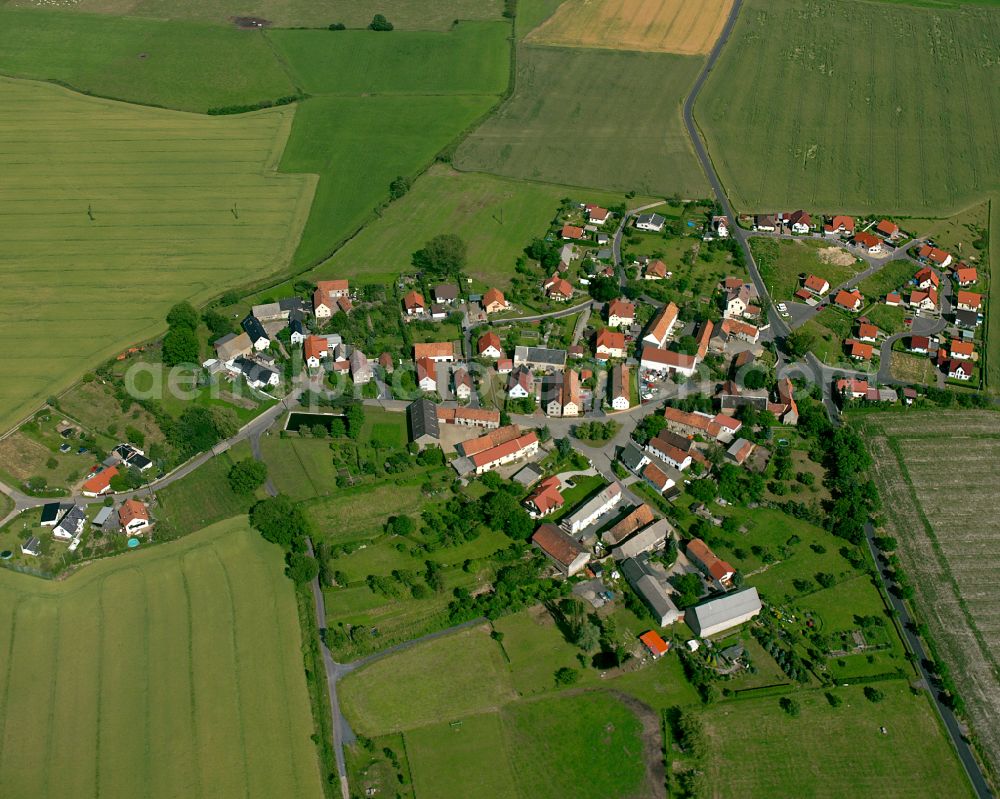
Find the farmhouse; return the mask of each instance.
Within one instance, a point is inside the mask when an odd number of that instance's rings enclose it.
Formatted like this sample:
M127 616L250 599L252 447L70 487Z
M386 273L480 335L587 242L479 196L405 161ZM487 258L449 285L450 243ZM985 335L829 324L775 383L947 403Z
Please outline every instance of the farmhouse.
M834 297L834 304L849 311L856 312L861 309L863 302L863 296L856 290L841 290Z
M495 359L499 359L504 355L501 342L499 337L494 331L489 331L480 337L477 343L477 349L480 357Z
M630 512L609 530L605 531L601 536L602 542L607 546L615 546L639 530L652 523L655 518L651 508L647 503L642 503Z
M894 238L899 235L900 231L899 226L889 220L883 219L876 226L876 231L887 238Z
M642 350L640 366L644 369L654 372L661 372L673 376L678 374L689 378L694 374L697 364L697 359L693 356L668 350L661 349L647 345Z
M656 316L642 340L646 343L662 348L665 344L678 320L679 309L675 303L669 302Z
M421 391L428 392L437 392L437 381L436 362L425 357L415 359L416 375L417 384Z
M561 509L564 503L564 498L560 492L561 484L559 477L554 475L542 481L524 501L529 513L532 518L540 518L546 516L555 511Z
M727 562L717 557L704 541L697 537L687 543L685 550L688 559L704 573L718 589L726 590L731 586L731 582L735 574L735 569Z
M855 245L864 250L870 255L876 255L882 252L883 246L883 241L879 237L867 232L859 232L853 238Z
M777 391L778 401L772 411L782 424L796 425L798 420L798 409L797 404L794 398L794 388L790 379L785 377L778 380L777 385Z
M625 357L626 353L626 344L624 334L605 328L597 333L595 341L595 355L597 360L604 361L612 359L621 359Z
M803 287L809 292L820 297L830 290L830 283L825 279L815 275L809 274L803 282Z
M543 288L547 296L555 301L563 302L567 301L573 297L574 291L570 283L556 274L548 278L543 284Z
M514 356L514 366L526 366L532 369L552 370L564 368L566 363L566 350L521 346L516 346Z
M407 316L424 316L427 312L427 304L422 294L414 290L410 290L404 297L402 301L404 310Z
M617 561L635 557L662 547L672 532L673 528L665 519L660 519L651 524L612 549L612 557Z
M270 340L261 322L250 314L241 321L241 327L248 337L255 350L260 351L267 349L270 345Z
M629 368L623 364L618 363L614 366L611 373L610 386L610 399L612 408L617 411L628 410L631 404L630 393L630 375Z
M301 314L308 310L307 304L298 297L282 299L276 302L265 303L252 306L251 314L261 322L288 320L294 312Z
M956 306L958 310L975 311L979 311L982 304L982 295L974 292L959 290L956 295Z
M642 230L649 231L658 233L663 231L666 221L665 217L654 213L652 214L642 214L636 217L635 228Z
M505 298L504 294L495 288L489 288L483 296L482 305L485 313L489 314L502 312L508 309L509 305Z
M500 412L496 410L463 407L447 408L439 406L436 411L439 423L451 424L459 426L474 427L489 429L498 429L500 420Z
M726 456L729 460L738 465L743 465L753 452L755 445L750 441L744 438L740 438L733 442L726 452Z
M948 267L952 261L952 256L946 252L928 244L923 244L918 251L918 257L931 262L942 268Z
M84 496L93 497L100 496L109 492L111 479L119 474L118 469L114 466L110 466L101 470L82 484L81 491Z
M704 603L687 609L684 619L698 637L708 637L737 626L757 616L763 610L756 588L751 587Z
M230 367L236 358L249 355L254 349L250 337L244 332L237 334L230 333L216 340L214 346L218 360Z
M476 474L480 475L506 464L536 454L538 450L539 443L535 433L529 432L511 440L472 454L469 459ZM501 428L493 432L500 432Z
M132 534L150 526L150 520L147 508L142 502L131 498L124 501L118 511L118 520L123 532L127 534Z
M608 317L608 325L615 328L624 327L629 327L635 322L635 304L622 299L615 299L610 302L607 309Z
M554 525L546 523L541 525L532 537L532 541L559 570L564 576L569 577L581 571L589 563L590 556L586 549L569 535Z
M658 621L661 627L665 627L674 623L680 619L682 615L673 602L662 580L657 573L649 564L645 557L624 559L619 566L623 574L630 585L636 592Z
M834 235L842 233L853 234L855 229L855 222L852 216L837 215L832 218L831 222L824 225L824 235Z
M451 362L455 361L454 346L451 342L430 342L426 343L415 343L413 346L413 355L415 360L423 358L426 358L435 362Z
M742 428L742 422L724 414L718 414L714 416L700 412L687 412L669 406L664 409L664 415L670 427L683 433L689 435L707 434L724 443L731 441L733 436Z
M571 534L575 534L585 529L616 506L622 499L622 493L621 486L616 482L611 484L587 501L561 522L562 527Z

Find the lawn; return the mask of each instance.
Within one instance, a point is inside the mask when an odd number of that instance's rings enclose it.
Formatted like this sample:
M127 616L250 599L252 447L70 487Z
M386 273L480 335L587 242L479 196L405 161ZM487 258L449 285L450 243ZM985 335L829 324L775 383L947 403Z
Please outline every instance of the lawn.
M701 57L523 45L519 49L515 96L458 147L454 163L461 170L489 172L516 178L653 194L673 194L694 198L707 194L708 186L682 124L681 105L704 61Z
M0 198L0 273L4 278L0 335L5 344L0 365L7 377L0 385L0 430L79 378L85 370L129 344L161 332L168 308L179 300L203 301L227 288L284 269L297 241L312 195L311 178L274 174L274 166L295 115L294 106L237 117L202 117L87 98L54 86L1 79L0 98L8 112L0 123L0 170L5 176ZM41 311L58 304L58 314Z
M370 31L276 30L268 33L290 68L297 84L310 94L355 96L361 94L482 94L499 95L506 90L510 72L509 47L510 23L498 22L463 22L447 32L414 32L391 35Z
M483 797L494 799L520 799L521 795L515 786L513 765L506 745L502 720L499 713L491 712L411 730L405 733L405 749L410 763L416 795L449 799Z
M915 274L918 268L911 262L907 260L889 262L873 275L862 280L857 286L867 301L879 302L884 300L886 294L891 291L904 288Z
M446 30L452 26L454 20L499 19L503 8L502 0L439 0L431 5L417 0L323 0L322 4L310 0L258 0L252 6L252 13L280 27L326 27L330 24L340 22L351 28L365 28L375 13L384 13L398 30ZM231 26L233 17L248 15L248 5L240 0L94 0L76 0L70 8L81 12L124 15L177 20L197 20ZM37 6L36 0L9 0L10 5Z
M436 165L419 179L405 197L389 206L381 217L352 239L331 258L309 274L310 279L337 276L392 282L402 272L410 271L413 252L438 233L455 233L468 244L468 274L485 285L507 286L514 273L514 263L531 241L545 233L559 206L560 199L568 196L580 201L595 202L607 206L625 202L625 196L552 184L516 181L484 174L457 172L444 165Z
M905 320L910 316L910 312L905 308L888 306L874 298L875 302L863 310L863 315L883 332L888 334L906 331Z
M829 364L843 363L847 361L843 345L843 340L852 336L855 326L855 317L837 309L828 306L800 328L803 332L810 334L814 337L810 350L821 360ZM850 361L852 369L862 368L859 364Z
M418 644L402 653L375 662L347 676L340 684L340 703L354 730L365 735L374 735L457 719L470 714L492 710L513 697L510 682L498 645L490 639L488 627L480 626L432 641Z
M415 513L423 503L421 487L423 480L420 476L397 484L386 479L376 484L365 484L332 492L329 497L323 497L306 505L306 514L312 521L317 533L329 537L334 543L370 537L380 532L388 516ZM276 474L278 489L296 490L294 480L287 476L283 478ZM351 509L349 514L344 513L345 506Z
M891 211L919 216L945 216L982 199L1000 185L1000 146L982 147L981 141L992 141L1000 108L1000 82L997 77L1000 16L989 8L923 9L892 3L749 0L742 10L733 33L697 104L696 115L726 189L739 209L764 212L808 206L836 212ZM800 89L789 88L789 76L796 75Z
M253 104L294 95L297 90L261 33L198 23L78 14L64 11L5 8L0 6L0 71L10 76L54 81L82 92L131 102L199 112L221 107ZM243 142L239 149L247 155Z
M184 535L224 519L247 512L257 499L253 495L243 496L235 494L230 487L227 476L234 460L228 452L212 458L192 473L157 491L158 505L156 515L177 535Z
M762 276L772 296L777 299L789 299L802 285L801 277L814 274L827 280L832 288L845 282L868 265L864 262L855 258L843 249L823 240L809 239L790 240L758 237L749 239Z
M941 729L940 724L925 695L913 696L904 682L878 682L877 686L887 697L876 706L864 698L861 687L832 689L844 700L841 706L833 709L819 690L793 694L802 709L799 718L790 718L778 705L778 696L717 705L702 714L708 741L704 767L710 784L724 787L715 793L721 797L756 796L807 796L819 799L848 796L915 797L964 797L973 795L965 775Z
M269 469L269 475L278 491L298 500L329 495L337 491L336 482L337 471L334 466L330 439L304 438L291 437L283 438L272 434L262 438L261 443L262 456Z
M0 627L0 646L7 656L0 674L5 705L0 725L0 794L11 797L122 796L258 796L320 797L322 793L315 749L309 738L313 727L302 668L299 633L292 585L283 574L279 550L248 530L244 520L233 519L177 542L99 562L62 582L49 582L0 570L0 595L7 619Z
M922 355L905 352L892 351L891 356L891 374L897 379L921 385L936 386L939 371L927 355Z

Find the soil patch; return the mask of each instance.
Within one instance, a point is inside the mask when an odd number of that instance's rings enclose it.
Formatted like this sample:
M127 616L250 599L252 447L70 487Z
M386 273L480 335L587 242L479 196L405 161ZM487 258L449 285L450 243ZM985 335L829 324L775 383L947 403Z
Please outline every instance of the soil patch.
M839 247L832 246L818 250L818 256L821 262L841 266L849 266L855 263L855 257L845 250Z
M241 17L232 17L231 20L235 26L241 29L258 29L271 27L273 23L266 19L254 17Z

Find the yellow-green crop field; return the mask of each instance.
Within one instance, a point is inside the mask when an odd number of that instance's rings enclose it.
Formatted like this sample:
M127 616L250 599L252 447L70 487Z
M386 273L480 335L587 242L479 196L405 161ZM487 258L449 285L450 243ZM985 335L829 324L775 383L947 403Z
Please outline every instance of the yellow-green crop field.
M313 728L301 661L299 633L292 583L283 575L279 550L249 530L244 517L223 522L176 542L102 561L57 584L0 570L0 794L7 799L98 796L112 797L318 797L322 795L316 751L309 737Z
M185 298L196 303L286 267L308 215L316 177L275 172L296 111L293 106L237 116L211 117L132 106L83 96L46 84L0 79L0 263L0 374L0 429L6 429L47 397L68 386L104 358L165 328L164 315L172 304Z

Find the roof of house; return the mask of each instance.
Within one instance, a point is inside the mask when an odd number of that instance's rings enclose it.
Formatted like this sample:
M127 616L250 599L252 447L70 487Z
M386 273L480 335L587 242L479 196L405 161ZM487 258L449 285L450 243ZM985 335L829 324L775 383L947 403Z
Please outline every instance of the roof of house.
M427 435L437 440L440 436L440 432L437 411L434 403L425 398L421 398L414 401L407 406L407 415L413 440L415 440Z
M729 593L688 609L695 617L700 629L710 628L761 610L762 606L756 588L751 587L735 592Z
M119 474L118 469L114 466L110 466L105 468L83 483L81 488L83 492L98 494L105 490L109 487L111 479Z
M868 381L864 379L852 378L841 378L836 381L836 387L838 391L852 393L866 393L868 389Z
M454 357L454 346L452 342L428 342L426 343L414 343L413 348L414 359L427 358L437 358Z
M667 368L684 369L693 369L697 363L697 357L668 350L660 349L652 345L648 345L643 348L641 358L642 362L647 362L656 364Z
M328 343L325 337L317 336L308 336L303 343L303 350L304 356L307 360L313 357L319 359L327 355L329 351Z
M58 518L61 508L60 504L57 502L49 502L42 506L40 523L53 522Z
M970 358L975 353L974 343L951 339L949 346L950 355L962 355Z
M564 239L582 239L585 235L584 228L577 226L567 224L562 227L561 236Z
M520 345L515 348L515 361L528 363L562 367L566 362L566 350L538 347L532 347Z
M878 334L878 327L869 323L860 323L858 329L858 336L861 338L876 338Z
M255 342L261 339L270 339L261 323L255 316L249 315L241 321L241 327L248 335L251 341Z
M428 357L420 357L415 360L416 372L416 377L418 384L427 379L437 382L436 362Z
M873 348L871 344L852 339L848 339L844 344L848 349L851 358L869 361L873 355Z
M879 237L867 232L860 232L854 235L854 241L858 244L867 248L881 247L882 241Z
M655 518L652 508L646 502L637 506L611 528L601 534L602 541L609 546L614 546L638 530L653 522Z
M589 518L600 508L607 504L616 497L621 495L621 487L619 483L613 482L574 510L567 519L568 522Z
M639 636L640 641L656 656L660 656L666 653L669 649L668 644L654 631L648 631Z
M611 301L608 305L607 311L609 318L614 317L633 319L635 315L635 304L619 298Z
M317 281L316 285L318 290L326 294L337 293L341 293L349 291L349 281L345 279L336 279L332 280Z
M586 549L573 538L558 527L549 523L544 523L536 530L532 537L532 542L551 558L567 567L571 565L580 555L585 553Z
M630 397L629 378L629 368L623 364L619 363L612 369L611 376L611 395L613 399L623 397L627 399Z
M754 216L755 225L759 227L764 226L775 226L777 222L777 216L774 214L759 214Z
M442 302L457 299L459 292L458 287L453 284L441 284L434 287L434 295L437 300Z
M640 446L635 442L630 440L622 450L619 456L619 460L631 471L635 471L639 468L641 464L649 460L648 456Z
M701 538L694 538L687 543L685 549L688 556L698 561L709 573L715 580L722 581L732 576L735 570L729 563L719 558L715 554Z
M793 224L802 224L809 225L811 222L811 218L809 214L802 210L798 210L791 213L788 217L788 221Z
M921 349L926 350L930 348L930 339L925 336L912 336L910 339L910 349Z
M953 359L947 361L945 365L945 370L950 374L961 372L962 373L972 375L974 367L968 361L959 359Z
M645 273L648 275L652 275L665 278L667 273L667 269L665 263L661 260L657 259L648 263L645 268Z
M125 500L119 509L118 514L120 524L124 527L131 522L136 520L149 521L149 515L146 507L141 501L130 498Z
M928 267L924 267L916 272L915 277L918 283L922 283L928 281L936 288L939 284L940 280L936 272Z
M810 274L805 279L803 283L804 287L815 292L822 292L828 290L829 284L827 280L816 275Z
M247 352L252 349L252 343L249 336L245 331L238 334L228 334L220 338L214 342L214 347L218 358L222 361L228 361L237 355Z
M620 563L621 570L628 581L660 618L679 618L679 611L664 586L661 580L656 577L644 555L636 558L627 558Z
M973 309L977 309L980 307L982 299L982 295L978 293L962 290L958 290L956 296L956 304L968 306Z
M471 389L473 385L471 377L467 369L463 367L459 367L452 372L452 378L456 389L462 385Z
M928 244L924 244L918 252L919 257L925 258L939 264L943 264L951 257L948 253L938 248L932 246Z
M566 297L571 297L573 293L572 285L567 281L557 275L554 275L545 281L545 289L550 294L554 294Z
M477 344L479 353L482 354L483 352L491 347L502 353L503 351L502 344L499 336L494 331L488 331L480 337Z
M746 439L740 438L732 443L727 452L737 463L742 464L749 457L755 445L750 441Z
M491 287L484 293L482 302L485 307L496 303L506 305L506 300L504 294L496 288Z
M853 310L863 299L862 295L856 290L846 291L848 290L840 290L834 298L834 303L842 307Z
M894 303L898 304L901 300L901 296L899 292L887 292L885 299L886 303Z
M626 346L625 337L624 333L605 328L597 332L596 341L596 348L601 348L617 350L624 350Z
M518 425L506 425L479 436L468 439L457 444L456 448L460 450L462 455L468 457L480 452L487 450L517 438L522 434Z
M666 519L659 519L645 527L615 547L612 554L615 560L621 560L625 558L634 557L663 545L673 528Z
M889 236L895 235L899 230L899 226L889 220L883 219L876 226L876 230L884 235Z
M649 448L661 454L665 459L673 461L677 463L683 463L691 456L689 450L681 447L675 446L671 441L664 437L658 436L649 442Z
M537 435L533 432L529 432L514 439L505 442L486 450L477 452L469 457L474 466L479 467L493 463L505 457L515 454L537 442Z
M588 217L592 219L606 219L609 213L608 210L597 205L591 204L587 204L585 208L588 214Z
M978 278L978 273L975 267L960 265L954 272L957 279L961 284L976 282Z
M403 297L403 306L408 310L418 308L426 308L426 303L422 294L414 290L412 290Z
M677 322L679 310L677 305L673 302L669 302L658 314L650 326L647 336L652 336L662 343L671 327Z
M759 330L756 326L740 320L732 318L724 318L720 324L720 330L727 336L732 336L737 335L748 336L755 339L759 336Z
M830 224L826 226L826 229L831 232L839 230L842 228L847 232L853 232L855 227L855 222L853 217L844 215L835 215Z
M644 224L656 226L660 226L664 224L666 220L665 217L655 213L649 214L641 214L636 219L636 224Z
M525 501L533 505L540 513L545 514L564 505L564 498L560 492L561 482L557 475L552 475L541 482Z

